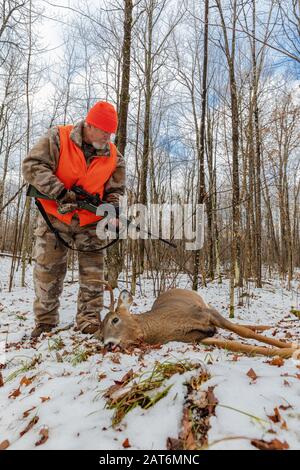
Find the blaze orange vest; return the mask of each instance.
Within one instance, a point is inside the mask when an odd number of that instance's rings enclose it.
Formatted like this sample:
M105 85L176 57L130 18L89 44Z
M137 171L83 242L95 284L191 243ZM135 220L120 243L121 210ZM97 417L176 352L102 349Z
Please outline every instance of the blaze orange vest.
M117 151L114 144L110 142L110 156L96 156L88 167L82 150L70 139L70 132L74 129L72 125L59 127L60 141L60 155L57 169L55 174L68 190L74 185L82 186L87 191L92 194L99 194L101 199L103 198L105 184L109 179L116 168L117 160ZM52 215L70 226L73 215L77 212L80 223L80 227L98 221L102 218L86 210L82 209L78 209L66 214L61 214L57 211L58 205L56 201L51 200L39 199L44 208L47 213Z

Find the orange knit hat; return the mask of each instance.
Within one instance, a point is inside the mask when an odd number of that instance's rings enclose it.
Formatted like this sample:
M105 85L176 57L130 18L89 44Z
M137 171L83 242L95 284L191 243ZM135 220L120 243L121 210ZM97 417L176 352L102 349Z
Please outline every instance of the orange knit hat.
M87 115L86 120L87 123L106 132L115 133L117 129L118 123L118 118L117 113L113 105L107 102L103 101L99 101L90 109Z

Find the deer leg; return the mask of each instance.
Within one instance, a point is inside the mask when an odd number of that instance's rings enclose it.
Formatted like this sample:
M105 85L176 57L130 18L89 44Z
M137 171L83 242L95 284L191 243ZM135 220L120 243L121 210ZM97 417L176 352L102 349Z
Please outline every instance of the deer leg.
M227 328L244 338L255 339L260 342L274 346L280 348L292 348L292 344L284 342L277 340L273 338L269 338L259 334L241 325L234 324L230 322L230 326L225 325L227 326L224 328L228 329Z
M283 358L290 358L295 351L295 349L291 348L271 348L256 346L247 345L237 342L238 341L225 340L214 338L208 338L201 340L201 343L210 346L216 346L230 351L237 352L246 353L250 355L256 354L266 356L279 356Z
M254 331L265 331L273 328L275 326L263 325L239 325Z

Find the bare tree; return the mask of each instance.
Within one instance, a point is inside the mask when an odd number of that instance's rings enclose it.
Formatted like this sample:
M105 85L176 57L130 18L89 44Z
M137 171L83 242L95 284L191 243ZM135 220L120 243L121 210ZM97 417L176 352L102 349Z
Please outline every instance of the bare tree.
M199 138L197 135L196 143L199 162L199 174L198 183L199 187L197 200L198 204L204 204L205 198L205 170L204 166L205 158L204 160L205 150L205 125L207 102L207 91L208 59L208 32L209 10L209 0L205 0L204 25L204 34L203 57L203 65L201 91L201 117L200 121ZM198 289L198 277L200 261L200 250L196 250L195 253L194 266L193 287L194 291Z
M226 58L228 67L230 86L231 110L232 168L232 235L231 258L230 293L230 317L234 317L234 291L235 283L240 285L242 281L240 274L240 194L239 171L239 116L238 105L237 88L235 72L236 36L236 27L238 15L238 6L236 0L232 4L232 17L231 40L229 37L228 30L226 26L223 10L220 0L216 0L216 4L220 15L221 25L225 44L221 46L224 51Z

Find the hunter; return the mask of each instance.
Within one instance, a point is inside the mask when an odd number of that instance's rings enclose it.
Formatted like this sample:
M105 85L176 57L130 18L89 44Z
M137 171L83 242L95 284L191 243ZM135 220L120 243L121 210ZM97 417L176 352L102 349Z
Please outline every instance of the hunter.
M79 286L76 321L77 327L82 333L101 335L101 327L100 312L103 307L103 288L101 284L90 282L93 279L103 280L103 251L96 251L103 246L103 242L96 236L96 226L100 218L91 212L76 207L77 195L70 189L76 184L92 194L99 194L101 199L116 206L125 191L125 160L111 141L111 135L116 133L118 122L117 112L112 104L100 100L89 111L85 119L77 124L52 127L33 147L23 162L23 175L25 180L39 191L55 200L39 199L48 218L53 226L67 243L73 243L78 251L79 275ZM43 217L39 214L35 233L34 258L35 262L33 274L35 293L35 298L33 307L35 318L35 327L30 335L35 339L45 332L49 332L59 323L59 299L63 289L63 284L67 269L67 260L68 248L57 241L55 234L51 231Z

